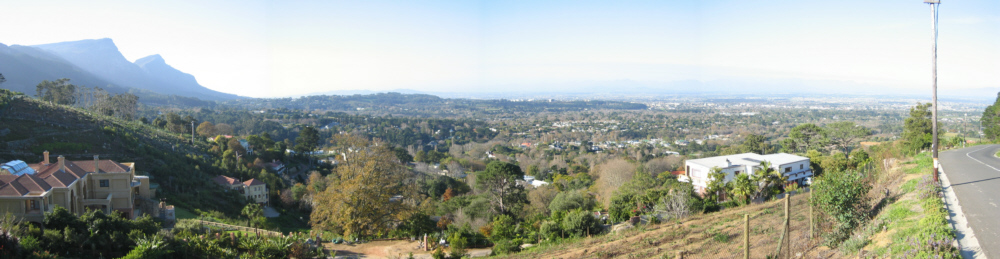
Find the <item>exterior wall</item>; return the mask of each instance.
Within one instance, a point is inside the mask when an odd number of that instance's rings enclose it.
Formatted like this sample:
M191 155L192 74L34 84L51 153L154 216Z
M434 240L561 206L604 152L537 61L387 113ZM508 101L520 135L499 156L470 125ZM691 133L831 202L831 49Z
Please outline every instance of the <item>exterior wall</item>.
M0 209L4 212L9 212L18 217L23 216L25 212L25 205L23 199L4 199L0 201Z
M689 163L685 163L687 172L691 178L690 180L695 189L695 192L702 194L704 193L704 189L706 188L708 179L707 178L708 173L711 169L697 164Z
M113 210L122 209L124 213L127 211L126 215L131 215L134 199L132 191L131 183L133 175L130 173L91 173L89 176L89 183L92 188L90 188L94 194L93 199L99 199L106 198L110 193L112 197L111 205ZM109 180L110 187L100 187L100 180Z
M151 199L155 198L154 197L150 189L149 177L136 177L134 178L140 182L140 186L136 187L135 194L144 198Z
M28 198L24 197L10 198L0 199L0 212L5 213L10 212L13 216L26 221L41 222L44 218L44 213L49 211L52 207L47 204L45 197L36 196ZM30 200L39 201L39 210L31 210L28 205Z
M72 202L70 198L70 189L66 188L53 188L50 195L49 203L52 205L59 206L71 211L72 206Z
M142 192L151 195L148 178L138 187L134 188L131 186L134 178L134 163L121 163L131 169L126 173L89 173L66 187L54 187L42 196L38 194L31 194L21 197L0 197L0 214L10 212L23 220L40 222L44 218L43 213L50 211L56 206L63 207L75 214L79 215L85 213L84 199L90 199L101 200L112 194L111 206L110 210L117 210L123 212L126 217L133 218L135 196ZM37 200L41 209L28 211L28 200ZM100 187L100 180L109 180L110 187Z
M268 200L266 188L266 185L253 185L255 186L246 187L245 193L247 200L253 201L257 203L266 203Z
M777 165L772 165L772 169L782 173L787 176L790 182L795 182L801 185L805 183L809 177L812 177L812 172L810 167L810 163L808 159L804 159L799 161ZM704 194L704 192L709 180L708 175L712 168L694 163L685 162L685 169L690 178L690 180L697 193ZM719 166L726 175L724 182L729 182L733 180L737 172L742 174L747 173L752 174L759 170L758 165L750 164L737 164L727 167L724 164Z
M778 170L788 177L789 182L797 182L801 185L805 179L813 176L810 166L809 160L803 160L801 161L779 165L777 166L776 170ZM786 169L790 169L787 173Z

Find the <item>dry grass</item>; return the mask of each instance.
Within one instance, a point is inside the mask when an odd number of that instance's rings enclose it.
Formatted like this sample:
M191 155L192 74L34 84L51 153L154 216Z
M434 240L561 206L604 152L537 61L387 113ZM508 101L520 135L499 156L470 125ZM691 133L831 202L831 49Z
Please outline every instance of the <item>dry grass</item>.
M781 233L784 214L782 199L770 202L730 209L715 213L695 215L681 222L668 222L657 225L648 225L625 231L553 244L539 246L504 258L673 258L678 251L685 251L685 258L743 258L744 250L743 216L749 213L751 222L750 237L751 258L764 258L775 253ZM820 239L808 239L808 209L807 204L808 194L792 195L791 202L792 207L790 239L793 257L810 255L829 254L816 249Z
M751 226L750 243L750 258L764 258L775 255L781 233L784 214L782 199L769 202L730 209L715 213L694 215L680 222L673 221L657 225L648 225L625 231L587 238L563 241L552 244L544 244L503 258L675 258L678 251L683 251L686 258L744 258L743 215L749 214ZM816 222L816 238L809 238L808 193L791 196L791 258L840 258L853 257L857 251L846 253L820 245L820 235L830 225L826 222ZM907 168L899 168L898 163L894 161L882 168L885 173L879 174L869 195L874 206L884 200L888 204L917 199L912 193L899 193L900 186L912 179L919 178L919 174L907 173ZM891 241L890 237L894 232L893 228L871 237L873 243L864 249L882 246ZM778 258L784 258L787 248L783 250ZM874 212L879 213L878 208L872 207Z

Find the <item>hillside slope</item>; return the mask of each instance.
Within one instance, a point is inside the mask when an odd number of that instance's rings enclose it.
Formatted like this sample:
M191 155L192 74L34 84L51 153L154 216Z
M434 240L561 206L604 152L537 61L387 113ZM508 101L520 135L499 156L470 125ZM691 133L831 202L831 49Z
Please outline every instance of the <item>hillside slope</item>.
M764 258L769 255L773 255L780 239L784 214L782 199L755 205L745 206L714 213L695 215L680 221L670 221L659 224L640 225L636 228L603 235L555 243L545 243L538 247L532 247L522 252L498 258L672 258L679 252L683 251L686 258L743 258L743 219L745 214L749 214L751 223L751 258ZM797 253L811 254L810 259L819 255L823 258L831 258L835 251L819 247L820 238L808 239L807 195L792 195L791 247Z
M185 202L181 207L189 209L216 210L237 216L243 204L236 204L226 199L201 199L197 197L231 197L232 193L227 194L215 186L209 179L223 172L208 162L213 156L205 151L206 146L190 146L186 137L164 131L136 121L125 121L106 116L98 116L84 110L46 103L24 96L18 96L0 103L0 161L21 160L31 163L42 161L42 151L49 151L54 156L62 155L69 159L93 159L94 155L122 162L135 162L137 174L151 176L160 186L157 196L168 198L168 202L174 204ZM0 95L4 94L6 90L0 90Z
M871 219L854 230L850 238L832 249L822 244L822 235L830 230L831 222L822 221L823 217L816 209L815 238L809 238L808 193L791 196L790 246L793 258L895 258L899 256L906 258L959 258L957 249L951 246L954 235L945 219L946 212L937 194L941 188L933 184L929 173L931 161L927 152L900 162L894 159L887 160L888 168L874 176L874 186L868 195L872 203L868 207ZM751 258L764 258L775 255L781 234L784 214L783 200L775 200L766 203L739 207L708 214L698 214L679 221L670 221L659 224L640 225L636 228L593 237L568 240L529 248L522 252L498 258L675 258L678 252L683 252L686 258L743 258L744 215L750 215L750 238ZM784 252L777 258L784 258Z

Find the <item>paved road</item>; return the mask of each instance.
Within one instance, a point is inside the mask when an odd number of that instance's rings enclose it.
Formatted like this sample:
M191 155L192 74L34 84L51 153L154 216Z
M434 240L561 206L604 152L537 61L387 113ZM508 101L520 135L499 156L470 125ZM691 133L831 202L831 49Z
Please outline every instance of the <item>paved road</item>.
M947 151L939 153L939 159L964 212L968 221L976 236L981 248L988 258L1000 258L1000 159L993 155L1000 149L1000 145L985 145Z

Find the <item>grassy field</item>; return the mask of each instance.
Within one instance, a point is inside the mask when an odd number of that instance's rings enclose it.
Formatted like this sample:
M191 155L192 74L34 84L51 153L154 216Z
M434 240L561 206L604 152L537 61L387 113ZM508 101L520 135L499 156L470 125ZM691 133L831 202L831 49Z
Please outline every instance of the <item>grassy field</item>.
M187 210L180 207L175 207L175 216L177 220L184 219L192 219L197 218L197 215Z

